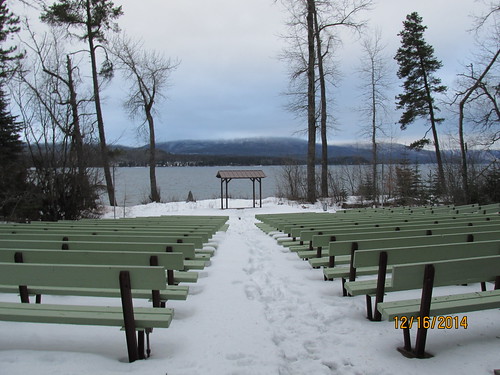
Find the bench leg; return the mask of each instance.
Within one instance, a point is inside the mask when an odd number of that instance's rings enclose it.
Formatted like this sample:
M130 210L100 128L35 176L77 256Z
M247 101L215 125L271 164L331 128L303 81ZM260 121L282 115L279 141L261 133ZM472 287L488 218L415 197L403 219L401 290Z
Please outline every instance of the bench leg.
M374 309L373 320L376 321L381 321L381 314L377 308L378 303L382 303L384 299L385 287L386 276L387 270L387 265L388 257L387 252L383 251L379 255L379 263L377 283L377 289Z
M342 277L342 289L343 295L344 297L348 295L347 290L346 291L344 284L345 286L346 279Z
M409 352L411 352L412 348L411 346L410 331L409 327L405 327L403 330L404 345L404 349Z
M133 362L139 358L134 316L132 299L131 288L130 275L128 271L121 271L119 279L120 283L121 297L124 320L125 331L128 351L129 362Z
M147 358L149 358L151 354L150 340L149 336L152 331L152 328L145 330L146 335L147 351L146 349Z
M403 335L404 346L397 349L404 356L408 358L414 358L415 356L413 351L412 350L410 334L410 330L408 326L407 326L403 328L402 327Z
M435 271L433 265L429 264L425 266L423 285L420 310L419 315L423 321L424 318L429 316L430 312L431 300L433 287L434 275ZM428 330L422 326L418 327L416 340L415 347L415 354L417 358L424 358L427 356L425 352L425 348L427 335Z
M428 329L422 325L418 327L414 351L411 347L409 335L409 327L403 331L405 344L405 347L398 349L404 356L411 358L429 358L433 356L425 352L425 348ZM423 282L421 301L419 316L421 321L430 314L430 309L434 278L435 271L433 264L427 264L425 267Z
M138 359L140 359L142 360L146 358L145 355L145 338L144 331L142 330L137 332L138 340L137 338L138 346Z
M366 301L367 317L369 320L373 320L373 316L372 305L371 297L370 295L366 295Z

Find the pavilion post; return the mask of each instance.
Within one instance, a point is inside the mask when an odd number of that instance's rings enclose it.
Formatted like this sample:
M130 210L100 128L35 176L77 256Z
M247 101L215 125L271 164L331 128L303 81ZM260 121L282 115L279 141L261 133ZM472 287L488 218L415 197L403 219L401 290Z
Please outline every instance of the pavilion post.
M259 194L260 204L260 208L262 208L262 187L261 182L262 184L262 178L260 178L258 179L259 183Z
M221 179L221 207L222 211L224 209L223 198L224 197L223 194L223 181L225 180Z
M253 208L255 208L255 202L256 198L255 189L255 180L254 178L250 179L252 180L253 186Z

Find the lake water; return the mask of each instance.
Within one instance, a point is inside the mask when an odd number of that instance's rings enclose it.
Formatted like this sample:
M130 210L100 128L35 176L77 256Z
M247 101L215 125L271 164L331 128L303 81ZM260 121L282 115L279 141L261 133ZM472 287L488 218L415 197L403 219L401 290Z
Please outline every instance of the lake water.
M283 172L283 166L259 166L237 167L220 166L216 167L160 167L156 168L157 181L162 201L166 202L175 201L185 201L190 190L193 194L195 200L220 198L220 179L216 178L218 170L244 170L253 169L263 170L267 177L262 180L262 198L277 196L278 182ZM149 168L145 167L127 168L116 167L113 172L118 206L131 206L147 202L150 190L149 183ZM370 171L371 165L336 165L328 167L334 178L351 196L355 192L364 175ZM229 197L234 198L252 199L252 182L247 179L229 181ZM429 171L433 169L435 165L419 165L421 177L425 179ZM380 166L379 175L388 173L389 166ZM104 191L101 196L104 203L108 201L107 196ZM259 189L258 182L256 185L256 196L258 199ZM305 178L305 165L303 172Z
M163 201L185 201L190 190L193 194L194 198L198 200L220 198L220 179L216 178L218 170L227 170L236 169L241 170L256 169L263 170L267 177L262 180L262 198L276 195L276 178L281 170L281 166L261 166L253 167L160 167L156 169L157 182L160 192ZM130 206L146 202L149 195L149 168L145 167L135 168L115 168L114 172L115 180L116 198L119 206ZM235 198L252 198L252 182L247 179L229 181L229 196ZM256 194L258 198L259 188L258 183L256 183ZM103 202L107 201L103 194Z

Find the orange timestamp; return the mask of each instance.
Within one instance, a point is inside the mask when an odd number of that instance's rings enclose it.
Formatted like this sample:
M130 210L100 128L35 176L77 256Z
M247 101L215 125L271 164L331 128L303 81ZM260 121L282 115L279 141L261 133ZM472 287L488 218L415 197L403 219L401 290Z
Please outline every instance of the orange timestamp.
M457 329L461 328L466 329L468 328L468 321L467 316L460 317L456 316L436 316L428 317L430 316L420 317L404 317L406 316L399 317L395 316L394 319L395 329L410 329L413 327L428 329Z

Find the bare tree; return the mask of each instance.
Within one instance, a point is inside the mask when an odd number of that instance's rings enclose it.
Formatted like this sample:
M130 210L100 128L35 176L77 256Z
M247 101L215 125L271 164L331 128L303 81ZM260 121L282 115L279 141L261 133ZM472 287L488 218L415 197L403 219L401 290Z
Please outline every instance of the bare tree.
M329 122L327 89L327 75L332 73L332 69L325 69L325 61L331 54L332 41L337 40L330 31L339 25L359 30L365 23L357 19L358 12L369 8L372 0L353 0L323 1L309 0L305 1L289 0L282 2L287 6L291 20L288 24L291 30L292 52L288 51L286 56L288 60L296 59L291 75L292 81L304 84L303 88L294 91L294 100L291 107L295 110L302 110L307 113L307 129L308 141L307 164L307 184L308 188L307 201L316 202L316 180L315 176L316 156L316 134L319 120L319 124L322 146L322 172L321 185L322 195L328 196L328 179L327 126ZM317 104L319 100L319 109Z
M361 87L362 93L362 105L360 109L363 116L370 123L364 127L363 132L371 139L372 148L372 188L373 195L377 204L379 194L378 183L379 179L378 172L378 144L379 134L384 132L383 124L388 114L388 109L387 105L388 101L387 92L391 86L389 66L389 59L384 54L385 45L383 45L380 31L376 31L372 36L366 36L362 43L363 51L363 55L361 59L361 65L358 71L363 82Z
M34 167L30 174L32 190L29 199L37 216L32 218L45 220L78 219L96 208L97 188L97 175L89 166L89 156L93 153L85 152L84 141L87 116L85 110L91 99L77 99L81 81L78 66L74 65L71 56L65 52L59 43L62 38L56 34L46 34L37 39L27 26L31 39L22 43L28 52L28 58L20 64L15 77L11 82L11 89L24 124L24 136L27 146L30 162Z
M122 11L121 6L115 7L113 2L109 0L61 0L52 4L48 7L45 7L41 19L49 24L64 27L69 35L81 40L85 40L88 44L88 50L90 55L95 108L99 135L101 156L104 172L110 205L116 205L115 193L112 179L107 145L106 140L103 115L100 96L100 87L99 76L109 78L112 71L112 67L107 57L104 61L101 71L98 71L97 62L97 50L104 49L103 44L106 40L106 31L117 31L118 26L113 22L122 15ZM75 29L82 33L79 35L75 35L70 31Z
M500 123L500 110L498 100L500 93L500 85L498 81L498 63L500 52L500 26L497 22L496 18L500 11L499 4L490 3L486 14L476 17L474 30L480 52L476 57L475 62L467 65L466 72L459 74L459 87L456 92L453 104L458 103L458 133L460 149L460 159L463 195L465 204L472 202L468 161L468 143L465 136L466 123L470 124L477 129L474 133L481 136L483 146L488 147L495 144L500 138L500 132L498 124ZM484 40L480 37L481 33L485 29L486 39ZM488 20L494 20L488 28Z
M178 66L178 62L172 60L155 51L145 51L142 42L135 42L126 37L122 37L115 40L111 49L118 62L118 66L124 73L130 84L126 106L129 112L132 117L139 117L144 119L143 125L147 123L147 131L149 135L149 156L150 178L150 201L159 203L161 199L159 190L157 186L155 169L156 165L155 129L154 118L154 105L159 103L160 99L164 97L163 93L168 86L168 81L171 73Z
M323 197L328 197L328 142L327 129L328 123L327 88L326 90L327 81L326 77L328 73L324 68L324 59L328 56L330 49L335 43L340 45L340 39L332 34L332 30L341 27L350 29L358 32L362 30L367 22L358 18L359 15L362 11L369 10L372 4L372 0L343 0L341 1L317 1L317 8L314 19L318 73L319 86L320 92L320 131L322 148L321 165L321 193Z

